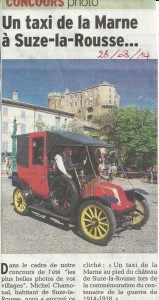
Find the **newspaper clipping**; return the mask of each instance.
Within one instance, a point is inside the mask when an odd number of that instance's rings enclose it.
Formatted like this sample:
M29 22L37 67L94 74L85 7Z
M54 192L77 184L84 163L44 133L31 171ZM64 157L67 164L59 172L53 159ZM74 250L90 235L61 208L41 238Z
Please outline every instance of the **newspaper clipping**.
M158 1L149 0L1 0L1 51L2 79L1 106L2 110L1 151L1 300L133 300L158 299L158 173L157 150L157 110L158 88L157 27Z

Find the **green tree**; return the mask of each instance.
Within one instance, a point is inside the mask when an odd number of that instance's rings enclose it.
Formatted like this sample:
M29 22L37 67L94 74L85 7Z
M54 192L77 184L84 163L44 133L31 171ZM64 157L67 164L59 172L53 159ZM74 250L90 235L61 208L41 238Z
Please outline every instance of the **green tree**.
M119 160L126 165L131 166L135 166L141 169L145 169L151 165L155 165L157 162L157 115L149 110L141 110L132 106L127 107L118 110L111 110L106 114L100 117L101 118L97 117L94 121L101 126L101 133L108 142L112 142L116 144Z
M64 130L74 132L83 133L83 129L82 128L78 123L79 122L70 121L72 122L70 122L66 125L67 124L63 124L60 128L57 129L60 130ZM37 131L53 130L57 130L56 126L50 126L45 123L46 122L41 121L37 121L36 124Z
M37 121L36 124L37 131L53 130L55 130L55 127L54 126L50 126L45 123L46 122L41 121Z

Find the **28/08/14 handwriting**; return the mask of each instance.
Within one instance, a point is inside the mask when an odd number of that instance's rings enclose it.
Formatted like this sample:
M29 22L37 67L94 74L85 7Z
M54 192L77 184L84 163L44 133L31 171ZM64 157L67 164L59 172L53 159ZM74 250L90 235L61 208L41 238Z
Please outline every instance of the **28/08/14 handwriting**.
M115 52L112 54L111 55L108 49L105 50L99 50L99 52L97 58L104 59L122 58L123 59L149 59L150 57L150 56L149 52L145 52L140 49L136 51L132 54L129 50L123 50L119 49Z

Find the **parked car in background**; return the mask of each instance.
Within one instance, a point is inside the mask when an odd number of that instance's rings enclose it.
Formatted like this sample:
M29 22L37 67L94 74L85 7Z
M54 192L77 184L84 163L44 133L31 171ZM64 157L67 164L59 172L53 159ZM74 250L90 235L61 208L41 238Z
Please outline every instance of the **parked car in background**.
M118 165L117 170L116 176L123 178L137 178L142 177L142 173L134 170L128 167L119 166Z

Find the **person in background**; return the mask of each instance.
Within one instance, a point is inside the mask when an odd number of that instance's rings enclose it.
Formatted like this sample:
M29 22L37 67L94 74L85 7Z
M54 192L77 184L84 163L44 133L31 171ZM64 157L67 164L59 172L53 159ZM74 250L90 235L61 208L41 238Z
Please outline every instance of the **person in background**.
M109 180L112 181L113 180L112 171L112 166L113 165L109 164L108 172Z
M93 149L92 147L90 154L92 161L96 174L99 174L99 176L102 172L102 166L101 153L99 148L95 147Z
M6 170L8 175L11 175L12 159L13 158L9 155L7 156L6 157Z
M112 178L114 178L115 177L117 172L117 168L115 164L116 163L113 163L112 168Z

